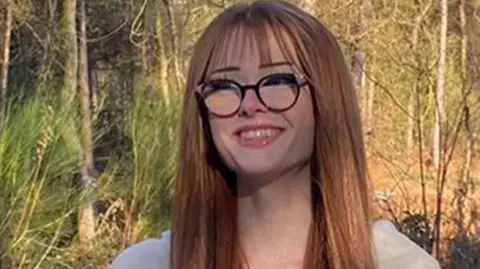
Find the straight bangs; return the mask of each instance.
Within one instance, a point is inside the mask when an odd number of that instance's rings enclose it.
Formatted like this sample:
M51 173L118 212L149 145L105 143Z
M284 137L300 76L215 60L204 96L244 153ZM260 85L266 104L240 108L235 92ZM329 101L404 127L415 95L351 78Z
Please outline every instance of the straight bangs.
M267 65L272 63L270 48L270 42L272 42L272 37L274 42L278 43L285 60L295 65L301 69L303 65L298 60L296 53L299 48L288 43L294 39L286 27L282 25L272 16L266 16L269 14L261 14L254 10L238 18L230 25L224 25L224 30L223 34L212 38L217 38L216 45L209 54L208 64L205 69L205 75L204 79L208 79L210 74L214 68L218 67L220 63L225 62L227 57L233 53L240 53L242 58L245 54L252 53L255 49L259 52L260 60L260 65Z

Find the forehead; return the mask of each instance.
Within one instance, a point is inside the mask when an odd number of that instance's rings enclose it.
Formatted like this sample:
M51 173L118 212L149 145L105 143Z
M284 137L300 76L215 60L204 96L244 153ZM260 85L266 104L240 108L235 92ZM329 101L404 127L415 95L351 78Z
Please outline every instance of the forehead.
M207 70L207 75L215 70L233 67L237 67L240 69L258 69L259 67L268 65L272 63L285 62L296 63L297 59L292 40L284 31L270 27L262 27L257 28L241 26L236 26L221 40L219 40L219 44L213 52L210 65Z

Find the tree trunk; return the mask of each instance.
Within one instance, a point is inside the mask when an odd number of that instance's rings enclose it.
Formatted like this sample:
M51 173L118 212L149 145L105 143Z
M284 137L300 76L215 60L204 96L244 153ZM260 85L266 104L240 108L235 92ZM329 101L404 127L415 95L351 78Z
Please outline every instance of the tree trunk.
M64 44L65 66L64 85L62 91L62 102L71 102L75 96L77 91L78 83L77 79L78 69L78 50L76 24L76 8L77 0L66 0L64 4L63 20L64 26Z
M366 144L368 148L368 143L370 135L373 131L373 120L372 122L373 116L374 107L375 93L375 82L372 80L370 80L367 87L367 96L365 104L366 108L365 122L366 138ZM372 57L371 65L371 72L373 76L375 73L375 66L374 57Z
M433 163L434 167L438 172L441 165L442 151L443 148L442 143L442 135L441 130L444 114L443 109L445 86L447 42L447 37L448 9L447 0L441 0L441 20L440 31L439 52L438 75L437 79L436 102L436 113L433 137L433 147L432 151L433 155ZM441 219L442 191L442 185L438 181L437 188L437 206L435 222L435 248L434 250L437 257L439 256L440 244Z
M144 12L141 19L142 21L142 27L143 37L139 44L141 64L141 72L145 85L148 89L148 94L152 94L152 98L156 93L152 90L155 86L155 82L153 80L152 72L154 64L152 60L157 58L155 57L151 57L153 53L158 53L158 50L156 50L155 46L152 46L152 42L156 42L154 38L155 34L156 13L154 9L154 12ZM150 6L145 8L156 8L154 1Z
M363 98L362 113L363 123L365 127L365 143L368 154L369 150L370 133L372 132L372 121L371 121L373 112L374 94L375 87L374 83L367 83L367 79L365 71L366 65L366 52L365 41L363 37L359 42L360 44L358 53L360 53L360 58L357 59L359 65L358 69L357 80L357 86L361 92L363 90ZM363 35L367 29L367 21L372 15L373 10L372 9L371 0L362 0L361 7L361 13L359 25L360 32L357 34ZM373 60L370 64L370 70L373 75L374 69L374 65Z
M45 33L45 40L43 48L44 52L42 56L38 70L37 84L39 85L39 90L43 91L50 86L51 88L51 82L53 81L54 73L52 69L52 65L54 61L54 40L53 35L58 29L58 24L55 17L55 13L57 12L58 0L48 0L47 3L48 23L48 27Z
M365 123L367 111L368 94L365 88L366 84L366 75L365 77L366 64L365 39L364 34L367 28L367 19L370 15L371 11L371 5L370 0L361 0L360 13L358 20L355 25L355 33L357 37L355 43L355 49L351 61L353 78L357 91L359 98L363 104L361 108L362 114L362 122Z
M100 104L100 95L99 88L98 73L97 68L96 68L89 63L88 67L89 71L89 83L91 95L91 102L92 114L97 114L100 108L99 106Z
M415 110L421 109L416 103L419 92L419 83L420 77L417 77L415 80L414 85L410 94L409 102L407 108L408 118L407 122L406 143L406 151L407 155L412 151L413 145L415 125L415 121L419 119L414 116L416 115ZM411 50L415 58L414 59L418 70L420 66L421 57L421 52L417 50L418 48L418 39L421 26L424 18L428 12L432 4L431 0L424 9L416 16L415 21L414 27L412 31ZM417 75L421 76L421 74Z
M95 234L95 223L93 206L93 202L90 198L95 185L96 178L94 166L92 132L92 128L89 79L88 56L86 37L86 19L85 0L79 0L80 41L79 46L79 82L82 117L82 132L83 154L82 180L81 178L83 196L84 198L81 203L79 213L79 240L82 242L87 242L93 238Z
M435 169L439 169L441 163L442 139L441 127L443 119L444 114L443 107L444 102L445 82L446 63L447 43L447 37L448 11L447 0L441 0L441 23L440 34L439 49L438 72L437 78L436 101L435 125L434 126L432 151L433 159L433 164Z
M181 65L180 61L181 61L180 35L180 32L177 24L179 20L177 17L177 10L175 7L175 0L163 0L167 12L167 16L169 20L169 24L171 41L172 55L174 72L174 76L177 89L181 88L183 83Z
M480 6L480 1L476 1L476 5L474 7L474 13L467 14L465 31L467 36L467 56L464 56L466 61L466 74L468 74L468 80L469 84L468 88L471 93L476 92L480 89ZM476 140L477 140L477 134L479 131L479 126L471 121L466 121L465 123L469 122L468 139L470 150L472 151L471 162L469 170L468 186L471 199L469 199L469 212L471 228L473 232L480 232L480 221L478 221L480 209L479 203L479 199L475 199L478 186L479 183L478 178L480 178L480 161L477 155L478 151ZM473 104L477 104L478 102L472 100ZM468 3L472 4L472 1L465 1ZM475 111L476 107L471 109Z
M465 217L464 211L465 207L465 200L469 194L470 173L474 143L474 134L472 127L470 113L469 97L471 93L471 88L469 83L467 63L468 37L466 27L467 23L465 9L465 0L460 0L459 7L461 31L461 66L462 88L463 115L464 125L467 132L467 140L464 161L462 168L462 175L458 182L457 191L457 231L460 236L466 235L464 227Z
M5 30L3 38L3 55L1 63L0 80L0 136L3 131L5 122L7 103L7 94L8 78L10 59L11 34L12 30L13 18L13 4L11 0L7 0L4 4L5 16Z
M362 94L365 86L365 77L364 72L366 64L365 61L365 53L361 48L357 47L353 54L352 59L352 71L354 78L355 85L360 97L362 97L359 99L363 99L362 96L366 94ZM364 111L365 107L362 107L362 112Z
M164 21L161 6L160 0L157 0L156 5L156 23L155 27L156 31L156 40L158 48L158 60L159 76L160 80L159 83L155 83L160 87L161 94L163 101L168 107L170 104L170 96L168 82L168 67L167 54L165 46L165 36L163 31L164 25Z

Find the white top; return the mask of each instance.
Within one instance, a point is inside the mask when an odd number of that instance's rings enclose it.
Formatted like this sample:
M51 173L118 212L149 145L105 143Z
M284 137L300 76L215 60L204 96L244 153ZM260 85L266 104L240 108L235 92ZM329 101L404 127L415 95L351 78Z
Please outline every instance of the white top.
M439 263L431 256L407 237L398 231L391 222L384 220L375 222L373 229L374 244L376 253L377 265L377 269L441 269ZM168 269L169 264L170 246L170 231L163 232L162 239L149 239L136 244L128 248L118 255L109 268L110 269Z

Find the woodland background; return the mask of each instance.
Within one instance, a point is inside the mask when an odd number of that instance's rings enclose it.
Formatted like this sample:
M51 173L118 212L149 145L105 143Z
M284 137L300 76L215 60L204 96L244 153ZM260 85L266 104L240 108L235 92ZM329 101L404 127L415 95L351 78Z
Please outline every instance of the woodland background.
M195 40L214 16L235 0L0 0L0 269L105 268L122 249L145 238L157 237L170 226L172 187L175 173L181 98L188 60ZM444 268L468 269L480 267L480 150L478 146L480 119L480 0L298 0L298 4L325 22L340 40L357 85L368 151L369 171L375 190L375 200L378 216L393 220L400 230L440 260Z

